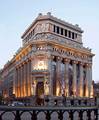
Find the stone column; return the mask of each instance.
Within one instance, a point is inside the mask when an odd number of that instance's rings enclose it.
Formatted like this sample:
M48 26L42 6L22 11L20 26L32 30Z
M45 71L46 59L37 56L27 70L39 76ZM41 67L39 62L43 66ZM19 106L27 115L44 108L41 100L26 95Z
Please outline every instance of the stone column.
M20 64L19 73L19 82L20 86L19 84L20 88L20 98L21 96L21 87L22 89L21 82L21 68L22 66Z
M18 69L16 67L15 74L15 78L16 76L15 81L15 96L18 97Z
M89 64L86 64L86 97L89 97L89 81L90 77L89 72Z
M55 33L57 33L57 27L55 25Z
M29 61L29 79L30 91L30 95L33 95L31 94L32 84L32 76L31 71L32 73L32 67L31 58Z
M30 87L29 74L29 61L28 59L27 66L27 96L30 96Z
M20 97L20 83L19 85L20 81L19 78L20 80L19 75L19 66L18 69L18 97Z
M83 97L83 63L80 63L80 82L79 87L80 97Z
M91 97L91 91L92 79L92 65L90 63L88 67L89 67L89 79L88 83L89 95L87 96Z
M49 95L52 95L53 97L53 84L52 77L52 73L51 69L52 65L51 62L52 64L52 56L48 57L48 69L49 73L50 73L48 78L50 79L48 79L50 88L49 89Z
M29 58L27 65L27 82L28 92L28 96L32 95L31 94L31 69L30 71L31 67L31 63L30 65L31 62Z
M17 97L19 97L19 67L18 65L17 72Z
M65 29L63 29L63 34L65 37Z
M61 36L61 28L59 26L59 33Z
M26 73L25 80L25 85L26 97L28 92L27 89L27 60L26 62L25 66L26 64L25 71L26 69L25 75Z
M26 89L26 96L28 96L28 61L26 61L26 85L25 83Z
M73 95L76 96L77 94L76 95L77 89L76 87L77 87L76 83L77 85L77 76L76 65L78 62L77 61L73 61Z
M67 73L69 73L68 69L69 71L69 64L70 60L69 59L65 59L65 96L69 97L67 96L69 96L69 74Z
M24 91L25 93L24 88L24 80L25 76L24 73L25 75L24 71L24 67L25 63L23 63L22 72L22 88L23 98L24 96Z
M26 95L26 63L24 63L24 98Z
M21 67L21 97L23 97L23 64Z
M61 58L59 57L57 57L56 70L56 96L60 96L61 94L61 85L60 81L61 79L60 72L61 62Z

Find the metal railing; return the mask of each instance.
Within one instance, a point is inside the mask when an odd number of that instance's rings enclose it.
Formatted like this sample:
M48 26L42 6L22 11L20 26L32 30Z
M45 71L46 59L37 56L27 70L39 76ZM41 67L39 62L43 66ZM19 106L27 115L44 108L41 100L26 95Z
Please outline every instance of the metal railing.
M52 120L52 116L55 114L56 115L56 119L54 120L97 120L99 119L98 116L98 107L95 106L91 107L40 107L42 106L38 107L12 107L4 106L0 106L0 120L34 120L38 120L40 119L38 117L40 113L44 113L43 114L45 118L43 119L42 117L40 120L48 120ZM30 119L24 119L24 118L22 119L22 116L26 113L28 113L30 117ZM9 114L9 118L8 116L7 119L6 118L4 119L4 116L6 116L6 113L10 113L13 114L14 118L13 116L13 119L12 119L10 115ZM24 117L26 118L26 116ZM55 116L54 117L55 119Z

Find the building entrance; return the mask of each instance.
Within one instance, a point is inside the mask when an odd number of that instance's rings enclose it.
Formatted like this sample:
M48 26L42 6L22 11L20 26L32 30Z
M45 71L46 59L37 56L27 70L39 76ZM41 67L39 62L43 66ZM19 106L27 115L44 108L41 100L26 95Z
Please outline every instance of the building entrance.
M43 105L44 103L44 82L38 82L36 88L36 92L37 98L36 103L37 101L37 105Z

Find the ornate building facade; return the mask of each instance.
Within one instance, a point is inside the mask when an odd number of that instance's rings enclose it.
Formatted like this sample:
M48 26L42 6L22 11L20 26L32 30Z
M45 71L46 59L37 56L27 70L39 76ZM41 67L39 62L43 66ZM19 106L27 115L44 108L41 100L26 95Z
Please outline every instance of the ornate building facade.
M64 21L61 20L51 15L51 13L47 13L47 15L42 15L41 12L38 16L23 34L21 38L22 38L23 46L19 49L10 62L10 64L12 63L14 67L11 67L10 70L14 71L13 78L13 94L14 94L16 98L27 98L35 96L42 96L40 95L53 97L56 96L62 96L63 94L67 97L72 97L70 96L79 97L92 97L91 87L92 81L92 59L94 55L89 48L85 48L83 45L82 39L82 35L83 31L81 29L78 25L73 25ZM9 68L9 63L8 64L5 69ZM5 66L3 70L3 74L5 71L4 72Z

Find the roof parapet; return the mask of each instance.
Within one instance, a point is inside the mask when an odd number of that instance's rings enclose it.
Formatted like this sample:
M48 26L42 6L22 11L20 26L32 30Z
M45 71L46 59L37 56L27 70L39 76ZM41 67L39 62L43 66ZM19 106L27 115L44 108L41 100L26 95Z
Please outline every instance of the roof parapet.
M45 15L44 15L41 13L39 13L37 17L32 23L25 31L21 37L23 40L24 37L32 27L37 21L43 20L47 20L47 19L60 23L58 24L62 24L76 30L82 33L83 33L83 31L79 26L78 24L73 25L73 24L70 23L65 21L53 16L52 14L51 16L51 12L49 12Z

